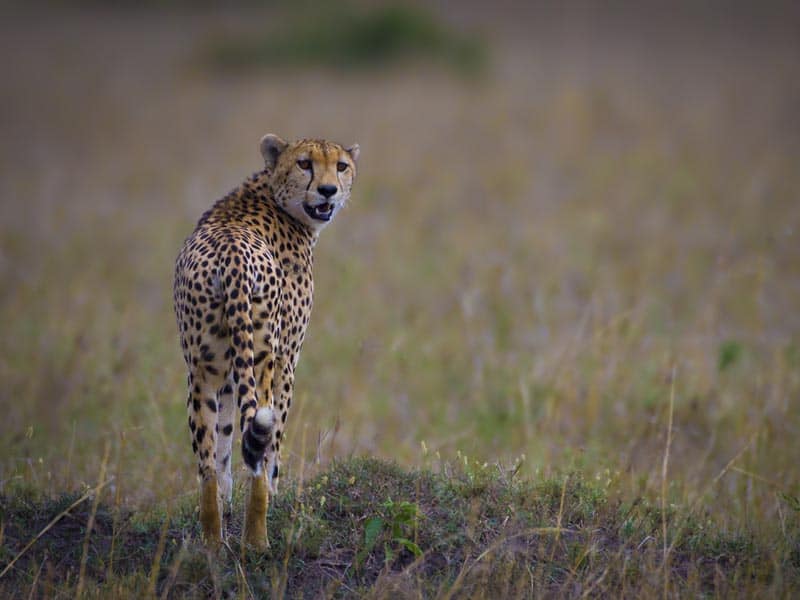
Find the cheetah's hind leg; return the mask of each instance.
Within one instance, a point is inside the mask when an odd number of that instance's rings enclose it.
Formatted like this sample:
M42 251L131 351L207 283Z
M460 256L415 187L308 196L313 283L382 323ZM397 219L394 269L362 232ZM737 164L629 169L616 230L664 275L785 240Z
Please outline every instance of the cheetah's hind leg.
M256 413L250 426L243 435L242 442L242 449L245 456L245 462L249 465L248 456L258 456L255 469L251 471L250 494L246 509L244 533L244 543L258 550L266 550L269 546L266 525L266 517L268 502L267 473L263 467L265 449L267 444L271 442L275 425L274 411L269 407L261 407Z
M232 448L235 411L235 400L232 380L229 376L226 382L220 389L217 395L218 401L217 447L216 456L216 466L219 485L219 491L223 506L223 518L225 527L229 524L232 512L232 491L233 487L232 470Z
M209 547L218 548L222 540L220 500L216 466L217 412L217 392L222 384L222 378L200 367L189 375L189 397L187 403L189 415L189 424L192 435L192 446L198 462L198 473L200 481L200 518L204 540Z

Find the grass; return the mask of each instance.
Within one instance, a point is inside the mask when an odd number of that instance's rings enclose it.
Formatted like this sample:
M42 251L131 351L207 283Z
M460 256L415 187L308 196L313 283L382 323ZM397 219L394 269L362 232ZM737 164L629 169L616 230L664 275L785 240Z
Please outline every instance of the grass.
M77 572L85 570L83 585L88 596L141 597L153 586L158 597L256 596L283 595L306 597L366 595L372 597L481 597L576 596L585 594L640 597L657 594L662 587L662 567L672 592L680 596L783 596L799 582L800 566L797 561L798 515L790 516L788 537L777 546L745 530L725 530L704 516L677 507L666 511L666 538L662 538L662 509L644 496L623 502L606 481L587 480L576 471L531 479L516 479L512 472L466 460L459 465L441 464L437 470L406 471L394 464L372 459L351 459L336 462L300 487L295 481L269 508L272 545L268 555L254 555L239 547L244 490L238 489L226 546L217 557L209 557L199 542L195 498L187 495L136 514L122 508L119 515L105 502L90 510L85 501L61 518L16 564L0 585L5 597L38 593L69 597L75 593ZM74 501L74 494L45 499L33 493L1 497L5 556L17 554L28 537ZM80 548L89 521L94 521L88 560L82 562Z
M569 43L570 19L538 9L533 18L464 7L445 23L480 22L495 32L489 76L468 82L424 68L330 70L318 65L289 72L196 70L192 61L215 33L250 32L272 14L243 8L221 24L216 15L156 12L22 14L0 25L13 73L5 74L0 159L0 492L3 504L0 571L55 517L99 483L109 482L53 524L0 580L4 592L60 595L140 595L140 590L201 595L223 589L298 594L316 572L342 596L414 593L437 595L614 595L796 596L797 592L800 428L800 255L800 152L796 126L796 36L775 23L742 36L707 19L674 24L586 14L580 44ZM300 363L284 455L287 483L272 508L273 554L241 560L234 536L220 566L210 566L196 542L196 483L184 408L185 378L171 306L172 267L178 249L203 209L260 165L256 141L269 130L290 137L321 136L361 145L363 154L352 202L321 238L315 254L315 309ZM351 458L365 455L391 461L392 466Z
M358 6L345 2L332 5L313 3L295 10L296 15L280 20L280 27L271 27L252 35L235 34L215 39L206 51L208 60L222 70L262 67L280 71L300 67L333 67L344 70L375 69L390 67L399 63L422 63L434 61L462 75L477 76L485 67L487 51L484 43L477 38L459 33L422 7L400 3Z

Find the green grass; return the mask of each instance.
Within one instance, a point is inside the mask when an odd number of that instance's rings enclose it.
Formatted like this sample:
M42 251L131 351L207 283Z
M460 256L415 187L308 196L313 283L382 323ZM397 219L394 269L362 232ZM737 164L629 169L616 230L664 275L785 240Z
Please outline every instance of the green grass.
M665 514L644 496L622 502L607 482L588 480L575 471L525 481L504 470L466 461L466 466L443 464L439 470L406 471L394 464L371 459L339 460L300 487L294 482L273 501L269 513L272 549L262 556L240 548L242 491L237 488L234 514L228 526L227 544L215 558L207 555L200 543L194 496L184 496L139 513L101 503L94 520L82 588L92 597L140 597L154 587L159 597L191 597L255 595L327 596L508 598L550 595L575 596L590 588L595 595L641 597L657 593L665 584L677 596L782 596L799 583L800 565L797 561L798 521L796 510L787 523L787 535L778 544L741 529L725 530L711 520L681 507L672 507ZM86 501L56 523L16 564L0 585L5 598L36 593L68 597L75 592L90 509ZM76 499L75 494L53 498L21 493L0 498L4 528L3 563L17 554L29 539ZM662 538L662 515L667 518L667 539Z
M586 17L586 44L563 48L551 14L523 22L512 14L455 12L452 23L482 21L493 31L491 76L468 82L425 68L340 71L320 65L291 72L197 70L192 62L215 35L250 34L275 15L270 9L227 16L142 11L122 20L109 14L22 15L0 26L14 72L6 75L0 163L0 493L3 503L0 570L67 504L97 483L103 463L111 481L102 493L83 584L108 596L148 588L156 561L155 587L204 596L215 586L245 589L237 559L253 589L271 591L284 580L289 598L305 588L305 566L370 596L423 589L423 596L446 595L457 580L460 595L524 595L520 585L551 596L581 596L591 585L614 596L664 597L664 581L679 596L797 596L800 398L800 156L796 127L796 68L778 27L735 37L725 26L681 27L679 47L641 28ZM211 567L197 546L195 470L185 416L185 375L171 305L173 257L203 210L261 164L256 142L268 130L288 137L324 136L363 147L358 180L349 206L323 234L315 251L315 308L299 366L283 459L287 481L270 514L274 554L240 560L237 551ZM71 598L76 590L92 498L88 498L24 554L0 585L25 597L39 572L37 590ZM564 489L563 532L509 537L530 528L556 527ZM393 461L393 468L351 458L365 455ZM236 455L237 506L241 507L241 463ZM669 559L664 576L664 521ZM357 474L353 497L345 482Z
M486 47L480 39L459 33L422 7L399 3L378 5L355 6L347 1L335 4L313 3L295 10L296 14L279 19L280 27L272 26L256 34L244 35L240 32L211 42L206 52L208 60L219 68L225 70L258 67L282 71L304 67L333 67L343 70L377 69L404 63L417 64L434 61L462 75L477 75L485 69L487 57Z

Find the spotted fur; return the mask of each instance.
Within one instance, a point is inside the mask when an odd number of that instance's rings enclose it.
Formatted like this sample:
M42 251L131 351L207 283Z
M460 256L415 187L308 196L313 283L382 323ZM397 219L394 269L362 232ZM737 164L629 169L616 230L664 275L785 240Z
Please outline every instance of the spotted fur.
M295 370L311 312L313 300L312 251L318 235L349 199L359 151L358 145L347 148L324 140L302 140L291 144L270 133L260 143L266 166L206 211L183 247L176 262L174 302L183 353L188 369L188 421L201 484L201 521L206 539L213 544L221 539L220 505L224 499L229 508L232 490L231 457L234 422L242 433L240 452L253 478L245 525L245 540L255 545L266 545L266 487L275 494L279 475L279 454L292 399Z

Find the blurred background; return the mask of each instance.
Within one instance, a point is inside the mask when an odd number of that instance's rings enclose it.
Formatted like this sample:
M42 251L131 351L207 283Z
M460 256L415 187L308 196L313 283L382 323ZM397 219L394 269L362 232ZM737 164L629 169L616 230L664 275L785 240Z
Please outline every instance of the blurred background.
M578 469L602 479L622 495L653 491L660 486L671 390L674 394L674 431L669 465L670 497L680 502L700 497L730 460L741 453L717 487L708 510L721 517L767 522L780 510L779 494L799 491L800 429L800 11L796 3L517 3L511 2L359 3L228 2L224 5L167 2L61 2L11 5L1 21L0 164L0 491L18 483L55 491L95 482L106 444L124 501L134 504L195 491L195 469L185 417L185 374L171 305L174 256L204 210L262 164L257 141L268 131L288 138L321 137L362 145L359 176L349 208L323 234L316 250L316 306L301 359L284 457L290 476L342 456L371 454L417 468L465 458L507 467L520 460L522 474Z

